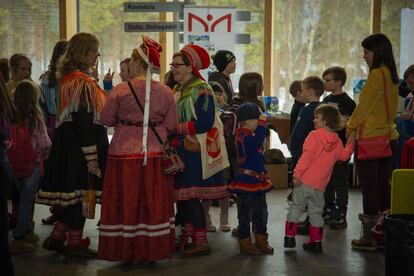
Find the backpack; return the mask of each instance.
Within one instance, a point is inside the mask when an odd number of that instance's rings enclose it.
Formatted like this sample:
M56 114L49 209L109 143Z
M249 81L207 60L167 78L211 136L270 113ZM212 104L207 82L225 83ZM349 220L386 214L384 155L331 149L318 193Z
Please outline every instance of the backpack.
M287 162L286 158L281 150L277 149L269 149L264 152L265 165L266 164L286 164Z
M27 125L12 125L12 141L11 146L8 150L7 154L12 168L16 178L25 178L30 177L36 165L36 152L32 145L31 136L29 128Z
M228 153L226 154L234 156L238 154L237 153L235 142L235 131L237 127L237 117L236 113L237 109L237 106L231 106L225 110L220 114L220 118L222 122L223 126L223 131L227 152Z

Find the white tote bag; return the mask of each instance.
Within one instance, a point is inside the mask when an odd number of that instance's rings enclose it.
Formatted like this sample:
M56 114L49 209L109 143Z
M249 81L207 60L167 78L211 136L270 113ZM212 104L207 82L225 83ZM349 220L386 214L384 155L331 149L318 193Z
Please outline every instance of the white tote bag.
M230 166L228 159L227 151L226 149L223 131L223 125L219 117L219 113L217 111L215 115L215 120L212 128L206 133L196 134L196 136L200 144L201 153L202 171L202 178L206 179L221 171L226 168Z

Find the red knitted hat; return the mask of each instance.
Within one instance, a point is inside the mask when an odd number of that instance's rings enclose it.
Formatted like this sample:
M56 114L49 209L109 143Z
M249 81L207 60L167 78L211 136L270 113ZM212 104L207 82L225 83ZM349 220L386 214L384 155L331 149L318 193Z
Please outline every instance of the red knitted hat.
M192 71L194 75L204 80L204 78L200 75L199 70L205 69L209 67L210 63L210 57L206 50L203 48L197 45L192 45L191 44L184 46L181 50L181 52L185 54L190 60L192 65Z
M159 44L154 40L148 36L144 34L142 36L143 43L140 46L140 48L148 58L150 64L151 72L159 74L160 72L160 53L162 49L161 45Z

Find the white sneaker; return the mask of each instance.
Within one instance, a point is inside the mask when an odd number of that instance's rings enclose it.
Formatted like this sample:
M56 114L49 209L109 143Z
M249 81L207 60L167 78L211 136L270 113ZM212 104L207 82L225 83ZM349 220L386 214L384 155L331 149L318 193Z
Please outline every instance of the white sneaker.
M225 224L220 226L220 230L223 232L230 232L231 230L231 226L229 224Z
M216 232L217 231L215 226L211 225L207 227L207 232Z

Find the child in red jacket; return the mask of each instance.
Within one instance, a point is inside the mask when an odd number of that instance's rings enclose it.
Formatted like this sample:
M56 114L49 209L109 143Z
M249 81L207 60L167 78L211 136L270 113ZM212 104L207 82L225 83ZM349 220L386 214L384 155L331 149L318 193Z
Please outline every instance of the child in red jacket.
M316 253L322 253L322 246L321 242L322 238L324 222L322 216L324 204L324 191L330 179L334 165L338 160L345 161L352 157L354 137L349 137L345 148L335 131L344 127L344 123L337 107L327 104L323 104L316 108L314 114L315 118L314 120L315 130L309 133L303 146L303 153L294 170L293 183L296 187L293 191L293 200L286 220L284 248L293 248L296 246L295 237L297 230L297 223L300 216L307 208L311 224L310 229L310 241L302 245L304 249Z

